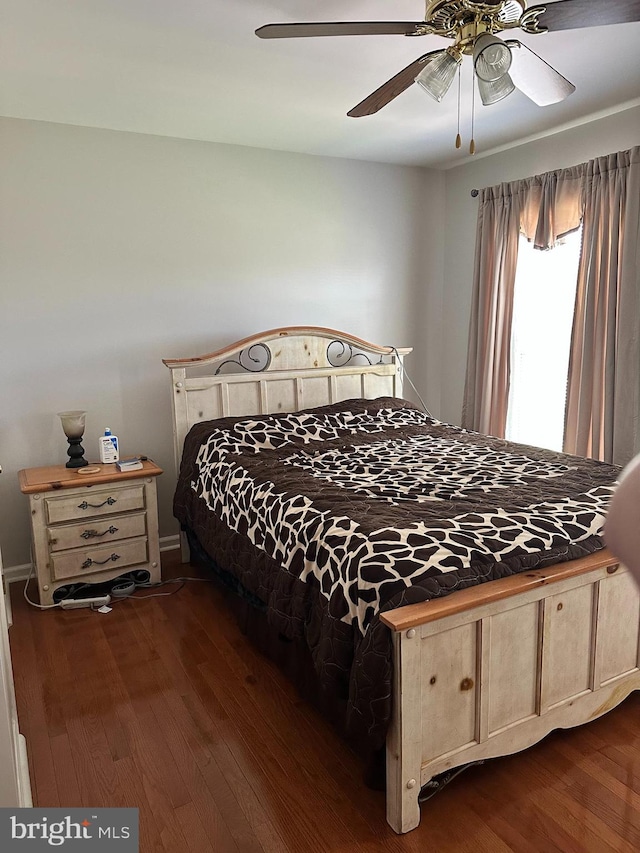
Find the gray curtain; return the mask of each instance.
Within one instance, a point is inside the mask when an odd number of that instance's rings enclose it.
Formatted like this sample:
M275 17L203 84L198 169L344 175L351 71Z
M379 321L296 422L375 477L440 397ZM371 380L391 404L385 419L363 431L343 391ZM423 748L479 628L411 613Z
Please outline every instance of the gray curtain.
M475 257L474 283L462 425L466 428L502 437L505 431L509 386L511 326L522 200L519 187L509 184L482 190L479 209Z
M640 237L640 146L630 150L597 159L585 164L582 178L583 218L583 247L580 261L569 370L564 448L567 452L625 465L640 449Z
M523 233L538 249L551 249L560 237L584 224L572 339L565 420L565 452L624 464L640 451L640 291L639 265L640 243L640 146L573 167L482 190L479 210L463 418L464 427L504 438L509 390L511 325L519 233Z

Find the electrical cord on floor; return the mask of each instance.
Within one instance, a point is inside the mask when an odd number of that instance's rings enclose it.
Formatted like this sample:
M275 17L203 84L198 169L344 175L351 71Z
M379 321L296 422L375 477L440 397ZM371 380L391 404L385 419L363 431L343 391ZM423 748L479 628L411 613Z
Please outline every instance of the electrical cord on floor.
M114 589L118 586L132 586L132 591L114 595L113 590L109 594L111 598L110 605L124 599L141 600L149 598L165 597L173 595L180 591L187 582L200 582L211 583L216 582L214 578L182 577L168 579L155 583L136 583L132 581L126 584L114 584ZM34 565L32 561L29 573L23 588L23 597L28 604L36 609L43 610L62 608L62 602L75 597L78 592L91 588L91 584L86 583L74 588L60 600L52 604L42 605L31 600L28 595L28 585L33 576ZM170 592L135 595L138 589L153 589L174 583L181 583L178 588ZM95 611L100 608L95 605L91 605L90 609Z
M168 597L174 595L182 589L187 582L193 582L216 583L216 578L201 578L184 576L186 577L171 578L155 583L137 583L133 581L115 585L110 592L111 600L107 606L111 607L119 601L128 600L135 601L161 597ZM138 590L147 589L153 589L175 583L181 584L178 588L170 592L142 594L142 595L135 594ZM91 610L98 610L101 608L92 604ZM120 591L117 587L121 587ZM131 591L127 591L131 587Z
M66 599L70 598L74 594L80 590L88 588L91 584L84 584L78 588L74 589L67 594L64 598L57 602L49 605L42 605L35 602L30 599L27 592L29 583L33 575L34 564L32 560L28 577L27 578L23 590L23 596L26 602L33 607L42 610L57 608L61 607L61 602Z
M129 593L112 597L112 602L115 601L128 599L131 600L141 600L150 598L165 597L173 595L180 591L185 585L185 579L179 578L174 579L169 579L155 583L147 583L135 584L134 590ZM177 583L181 584L178 588L170 592L136 595L137 590L148 589L155 589L173 583Z
M139 600L143 600L151 598L164 597L173 595L180 591L184 587L187 582L197 582L212 583L216 582L216 578L201 578L184 576L186 577L171 578L155 583L136 583L135 588L132 592L112 597L112 602L122 599ZM154 589L173 583L180 583L179 588L171 592L146 594L142 595L135 595L138 589Z

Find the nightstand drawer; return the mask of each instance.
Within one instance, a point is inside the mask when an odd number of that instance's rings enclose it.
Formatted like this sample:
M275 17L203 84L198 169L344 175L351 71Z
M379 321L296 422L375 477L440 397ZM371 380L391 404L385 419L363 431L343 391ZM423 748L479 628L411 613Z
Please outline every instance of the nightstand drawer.
M46 519L49 524L99 516L120 514L120 513L145 508L144 485L140 484L135 486L97 490L90 489L84 493L71 496L49 497L44 498L46 510Z
M81 523L61 525L47 528L48 543L52 552L60 551L83 546L99 546L106 542L137 537L146 535L147 529L145 512L121 516L112 516L103 520L89 519Z
M116 568L124 570L128 567L148 562L147 538L120 541L99 547L76 548L72 551L59 552L50 556L51 573L55 579L79 577L85 574L94 574L102 570L107 571Z

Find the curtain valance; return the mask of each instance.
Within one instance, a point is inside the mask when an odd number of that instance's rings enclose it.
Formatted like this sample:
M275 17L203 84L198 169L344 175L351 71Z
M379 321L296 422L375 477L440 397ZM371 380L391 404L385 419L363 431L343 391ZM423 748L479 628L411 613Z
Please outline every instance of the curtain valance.
M579 228L583 213L584 202L582 189L585 164L532 177L518 183L522 185L520 191L522 198L520 222L520 230L537 249L550 249L566 234Z

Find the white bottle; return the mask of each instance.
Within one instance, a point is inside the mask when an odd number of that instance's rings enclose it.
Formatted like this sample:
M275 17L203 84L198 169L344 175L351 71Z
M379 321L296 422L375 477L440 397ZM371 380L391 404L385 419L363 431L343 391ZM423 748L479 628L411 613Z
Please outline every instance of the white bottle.
M111 434L111 430L107 427L103 435L99 439L99 449L100 461L103 463L113 463L119 461L119 448L117 436Z

